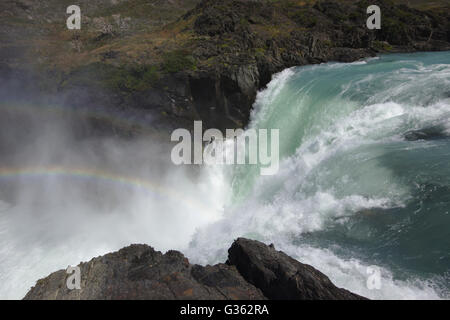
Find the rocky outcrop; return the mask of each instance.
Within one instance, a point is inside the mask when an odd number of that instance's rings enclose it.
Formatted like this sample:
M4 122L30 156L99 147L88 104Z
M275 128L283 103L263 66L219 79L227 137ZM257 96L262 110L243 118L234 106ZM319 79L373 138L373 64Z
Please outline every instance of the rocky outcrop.
M260 242L240 238L234 242L229 251L229 258L226 264L219 264L212 266L191 265L188 260L179 252L173 250L163 254L146 245L133 245L79 265L81 272L81 289L68 290L66 283L68 275L65 270L60 270L37 282L24 298L28 300L57 299L83 300L88 299L179 299L196 300L211 299L215 300L230 299L236 300L271 299L365 299L360 296L334 286L326 276L312 267L301 263L276 250L271 246L267 246Z
M405 140L409 141L426 140L435 140L447 138L449 137L449 133L446 127L441 125L436 125L438 126L432 126L428 127L418 130L412 130L405 133L404 136Z
M311 4L302 4L287 0L282 1L210 0L203 0L198 6L183 17L184 22L193 20L193 31L197 37L191 44L189 50L197 62L197 70L189 75L190 80L187 92L191 92L191 107L205 123L205 126L221 128L246 125L258 90L264 87L271 79L272 74L289 67L330 61L349 62L387 52L405 52L443 50L450 50L449 10L435 11L419 11L390 0L361 0L353 3L337 1L316 1ZM382 9L382 30L370 30L366 27L367 7L376 4Z
M171 251L163 254L146 245L133 245L79 265L81 272L81 290L69 290L66 285L67 274L65 270L61 270L37 282L36 286L29 291L24 299L164 299L261 299L265 298L259 289L246 282L233 266L222 264L204 267L196 265L190 265L189 261L180 253L176 251Z
M250 283L261 289L265 296L270 299L293 300L359 300L364 298L347 290L338 288L331 282L327 276L309 265L303 264L292 258L280 251L276 251L273 245L267 246L260 242L243 238L239 238L233 244L229 250L229 258L228 263L235 266L242 276Z
M408 3L400 0L319 1L269 0L202 0L176 1L177 6L164 1L164 7L148 5L147 1L135 1L138 9L129 11L127 6L115 5L109 8L104 1L81 1L84 17L82 32L65 31L64 15L45 16L26 1L11 0L1 4L0 20L5 27L1 33L0 62L18 70L15 74L25 74L24 66L31 64L30 70L38 71L39 76L31 82L39 87L37 91L63 96L71 108L100 108L131 112L137 109L150 114L148 127L191 127L194 120L202 120L205 129L212 127L221 129L246 126L257 92L269 82L273 74L289 67L332 61L349 62L381 53L441 50L450 50L450 10L448 4L430 10L429 1L423 0L424 10L414 9L399 3ZM382 30L370 30L366 27L367 9L371 4L380 6L382 14ZM95 21L111 24L114 28L110 34L98 33ZM170 12L170 22L156 18L166 12ZM15 14L23 18L20 29L14 19ZM34 26L35 16L40 18L41 29ZM56 0L43 0L38 5L51 4ZM63 5L59 4L55 12L64 12ZM125 30L121 29L123 20L130 27ZM20 83L21 95L27 87ZM147 21L153 21L152 27L147 26Z

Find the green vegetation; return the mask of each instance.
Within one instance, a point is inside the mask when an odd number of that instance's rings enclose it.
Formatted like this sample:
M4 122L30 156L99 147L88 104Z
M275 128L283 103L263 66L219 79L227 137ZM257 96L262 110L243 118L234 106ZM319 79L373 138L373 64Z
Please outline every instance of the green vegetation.
M389 43L381 41L374 41L373 44L373 48L379 51L382 51L387 52L392 51L393 48Z
M335 0L265 0L266 4L248 3L244 1L211 1L206 4L207 10L201 6L185 16L200 0L134 0L122 1L100 0L78 0L84 16L81 32L70 31L65 28L65 14L57 16L51 13L57 10L64 13L71 0L44 0L25 10L19 6L11 6L9 2L0 2L0 19L2 26L0 33L1 62L12 66L29 64L31 68L56 71L48 76L63 86L75 84L82 86L99 84L126 94L155 86L162 74L230 67L259 60L271 62L271 57L275 51L290 59L289 63L303 63L303 54L295 54L311 45L310 36L315 35L321 45L316 47L323 54L331 53L328 49L337 46L366 46L369 41L363 37L365 30L366 8L373 1ZM433 7L438 4L448 4L448 0L384 0L382 28L374 33L376 41L371 45L379 51L392 51L394 46L411 44L411 40L427 41L428 37L442 37L443 31L432 33L432 29L444 30L447 20L448 8L435 9L434 20L404 6L391 6L390 4L409 3L414 6ZM346 34L349 43L343 42L338 32Z
M167 53L163 57L163 71L170 73L175 73L180 71L195 70L197 68L195 59L187 51L183 50L177 50Z
M120 68L116 71L112 78L109 82L112 87L126 92L139 91L145 90L155 84L159 78L158 70L156 66L149 66L145 65L143 66L136 66L125 68L127 67Z
M82 84L95 87L100 86L125 93L129 93L137 91L141 91L151 87L159 80L159 71L157 66L148 65L138 66L126 66L116 67L108 64L97 62L82 67L71 73L68 78L69 82L63 83L63 86L78 85Z
M257 57L263 57L266 53L266 49L264 48L255 48L254 50L256 58Z

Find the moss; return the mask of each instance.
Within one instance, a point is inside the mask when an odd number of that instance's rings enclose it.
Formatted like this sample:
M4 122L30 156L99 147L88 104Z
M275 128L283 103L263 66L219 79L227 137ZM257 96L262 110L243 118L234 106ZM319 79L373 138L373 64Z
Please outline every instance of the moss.
M172 73L183 71L192 70L196 70L197 67L195 59L185 50L177 50L167 53L163 57L163 69L165 72Z
M326 39L322 41L323 45L325 45L327 47L333 47L334 45L332 41L328 39Z
M62 83L62 87L83 85L84 86L101 87L125 93L129 93L146 90L154 85L159 80L159 70L157 66L151 65L136 65L116 67L108 64L98 62L87 65L81 67L69 74L66 81Z
M392 51L393 48L389 43L381 41L374 41L373 44L373 48L377 50L378 51L383 51L387 52Z
M111 87L118 90L128 92L138 91L142 91L151 87L158 81L159 77L158 67L154 66L145 65L141 66L124 67L117 69L112 75L111 79L107 79L107 84Z
M255 55L255 56L259 57L263 57L266 53L266 49L264 48L256 48L254 49Z
M204 64L209 67L214 66L216 63L217 65L217 57L215 56L211 57L210 56L207 60L203 61L203 65Z

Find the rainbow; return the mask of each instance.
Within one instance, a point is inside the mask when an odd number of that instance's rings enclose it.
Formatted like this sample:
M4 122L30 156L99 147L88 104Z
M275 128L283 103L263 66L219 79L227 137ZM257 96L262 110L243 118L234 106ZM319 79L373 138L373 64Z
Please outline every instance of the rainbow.
M34 166L36 167L21 167L17 168L11 167L0 167L0 179L7 179L24 177L27 178L43 178L51 176L85 179L94 179L137 189L143 190L152 194L165 197L177 202L181 202L187 206L199 210L206 214L209 210L205 205L176 191L137 177L121 175L106 171L96 169L82 168L73 168L57 166L49 167L46 166L42 167Z
M22 177L29 178L44 178L50 176L54 176L84 179L95 179L109 183L140 189L152 194L162 196L183 204L200 211L206 213L211 209L194 199L186 197L186 195L175 190L156 184L151 181L131 176L122 175L98 169L68 167L62 166L31 166L29 167L0 167L0 179L9 179ZM0 110L6 110L16 113L25 113L31 111L39 113L49 113L58 115L71 114L82 117L89 117L99 119L110 123L119 127L136 130L154 130L144 118L140 117L131 117L127 113L109 110L102 108L95 108L95 110L81 109L75 109L61 105L38 103L40 104L0 102Z

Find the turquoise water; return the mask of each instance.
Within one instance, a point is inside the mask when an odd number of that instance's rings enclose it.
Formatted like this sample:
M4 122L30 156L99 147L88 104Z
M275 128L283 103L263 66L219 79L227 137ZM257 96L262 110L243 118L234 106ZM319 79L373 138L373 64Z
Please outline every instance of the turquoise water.
M226 174L232 186L231 195L223 219L209 229L198 234L193 246L214 251L214 245L201 243L214 240L222 245L231 237L244 235L265 241L274 242L277 247L322 270L339 285L374 298L449 298L450 284L450 52L389 55L348 64L332 63L288 69L275 76L267 88L257 96L250 128L280 129L280 170L276 176L261 177L257 167L239 166ZM370 291L366 285L366 268L372 264L381 268L383 289ZM433 128L434 135L426 140L408 141L404 135L410 131Z
M151 139L128 141L109 139L79 141L71 136L68 123L54 121L30 102L27 115L37 122L31 140L19 141L7 129L2 138L12 137L11 143L18 168L2 169L0 180L0 298L22 298L35 281L53 272L134 243L146 243L162 251L173 249L181 250L193 263L209 264L227 261L227 250L235 238L244 236L270 243L302 262L313 265L328 276L336 285L374 299L450 299L450 52L388 55L348 64L332 63L288 69L274 76L268 86L258 94L249 128L280 129L280 162L278 174L271 176L261 176L258 166L204 166L193 174L188 166L173 166L170 160L170 149ZM373 267L379 268L381 287L374 289L367 285ZM411 141L411 130L428 132L428 139Z

